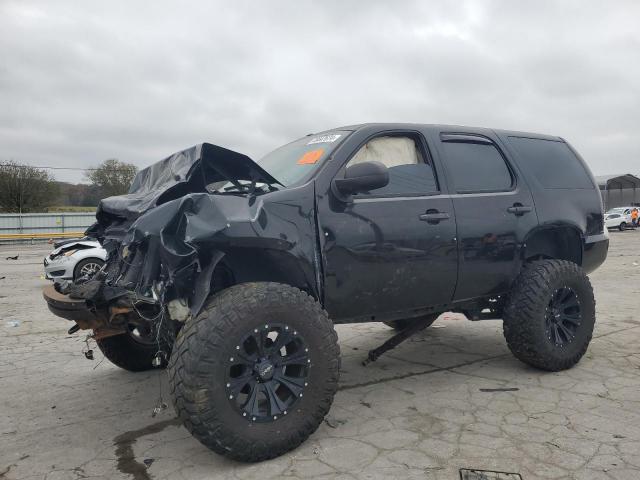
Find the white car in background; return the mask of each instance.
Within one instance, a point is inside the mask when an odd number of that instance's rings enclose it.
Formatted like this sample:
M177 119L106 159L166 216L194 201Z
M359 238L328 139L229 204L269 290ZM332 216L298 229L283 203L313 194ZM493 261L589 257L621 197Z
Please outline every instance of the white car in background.
M81 239L79 240L63 242L49 254L45 257L44 262L45 278L52 280L72 280L75 282L79 280L83 277L90 277L103 267L106 258L107 252L103 249L98 241L91 239Z
M604 217L605 227L609 229L617 228L621 231L628 227L632 227L631 213L632 207L617 207L610 210L606 212Z

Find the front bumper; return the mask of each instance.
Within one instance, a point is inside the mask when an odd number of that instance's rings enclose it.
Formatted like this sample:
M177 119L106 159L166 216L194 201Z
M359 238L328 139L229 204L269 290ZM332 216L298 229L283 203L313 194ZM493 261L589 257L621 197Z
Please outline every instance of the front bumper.
M107 319L104 314L89 307L84 299L71 299L68 295L64 295L55 290L54 285L48 285L43 290L43 296L47 304L50 311L57 316L77 323L81 329L95 329L104 325Z
M73 279L73 275L76 261L70 257L61 256L52 260L48 255L44 260L44 266L45 278L52 280L59 279Z

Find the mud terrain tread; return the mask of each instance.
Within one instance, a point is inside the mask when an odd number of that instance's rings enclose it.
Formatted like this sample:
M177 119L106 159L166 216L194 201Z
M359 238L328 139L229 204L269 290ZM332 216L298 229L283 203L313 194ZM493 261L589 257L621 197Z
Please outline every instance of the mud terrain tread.
M340 353L337 341L337 335L327 314L313 298L300 290L287 285L274 283L246 283L233 286L211 297L202 312L194 319L188 322L179 334L168 367L170 387L176 412L185 426L196 439L215 452L237 460L248 462L260 461L276 457L297 447L316 430L329 410L338 386L340 363ZM228 343L225 335L235 325L247 323L245 313L265 311L284 304L293 305L301 309L301 318L310 324L323 349L329 375L324 380L321 393L315 397L316 403L302 415L296 415L296 425L286 430L281 440L271 442L261 441L249 441L238 432L228 428L222 420L223 413L206 394L205 386L212 370L223 368L222 358Z
M567 369L575 365L585 353L591 339L595 321L595 301L592 287L588 278L580 266L572 262L560 260L544 260L531 263L522 272L517 279L510 294L504 310L503 332L509 348L516 358L530 365L543 370L556 371ZM575 337L577 344L566 349L551 349L544 334L544 316L555 285L571 284L578 292L583 317L580 334Z

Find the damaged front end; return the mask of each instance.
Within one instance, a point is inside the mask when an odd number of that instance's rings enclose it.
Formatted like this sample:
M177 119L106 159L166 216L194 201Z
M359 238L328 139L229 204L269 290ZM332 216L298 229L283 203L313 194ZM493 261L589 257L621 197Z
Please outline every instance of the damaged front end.
M210 144L205 143L177 153L139 172L128 194L101 200L96 216L98 220L86 233L97 240L107 252L106 264L94 277L83 283L60 282L46 288L43 293L50 310L56 315L75 322L70 332L91 328L96 339L137 331L144 332L148 341L174 336L180 324L199 313L211 292L236 283L255 280L250 273L264 276L267 269L274 275L290 276L287 282L306 290L317 298L320 294L318 285L313 186L300 188L293 194L247 156Z

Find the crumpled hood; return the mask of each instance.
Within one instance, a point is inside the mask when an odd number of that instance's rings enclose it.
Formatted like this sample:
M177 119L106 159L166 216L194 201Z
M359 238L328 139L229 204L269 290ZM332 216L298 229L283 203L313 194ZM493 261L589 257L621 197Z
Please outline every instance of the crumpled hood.
M87 235L98 239L107 253L107 261L102 273L84 284L71 288L68 293L75 298L83 298L101 307L121 298L157 298L162 303L172 298L186 299L193 315L198 314L210 292L214 270L223 257L229 270L234 270L234 279L239 282L255 279L255 271L294 278L291 283L319 296L318 263L314 206L314 183L292 189L222 194L208 193L206 186L217 182L237 184L241 181L274 184L280 183L247 156L217 146L205 143L177 153L139 172L127 194L103 199L99 206L96 223L87 230ZM260 260L255 265L250 261L258 256Z
M170 200L179 198L187 193L205 193L207 185L215 182L245 180L273 184L279 182L246 155L208 143L202 143L174 154L142 170L136 175L128 193L124 195L109 197L101 200L96 215L99 221L106 214L128 219L136 218L146 211Z
M84 241L80 241L68 242L61 246L56 248L52 251L50 255L56 255L63 251L67 251L76 248L80 247L81 248L85 247L90 248L100 248L101 246L99 242L94 240L86 240Z

